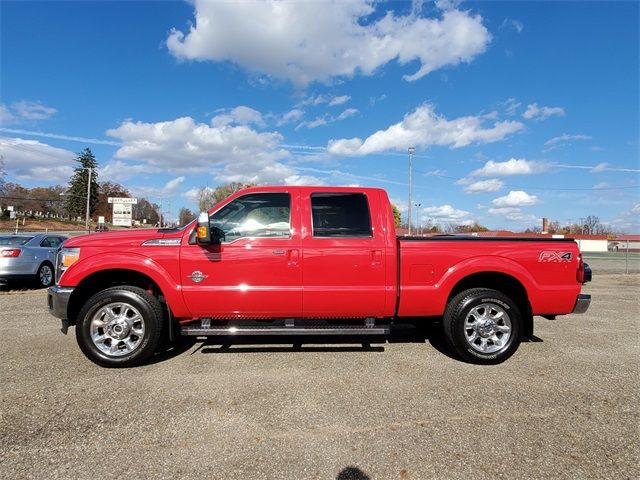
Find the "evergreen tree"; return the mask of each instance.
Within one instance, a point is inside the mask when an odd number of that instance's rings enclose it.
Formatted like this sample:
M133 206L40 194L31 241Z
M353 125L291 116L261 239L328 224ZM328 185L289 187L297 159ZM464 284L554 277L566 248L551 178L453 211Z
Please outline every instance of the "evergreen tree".
M69 214L73 217L84 217L86 213L87 191L87 185L89 174L88 168L91 168L91 180L89 209L90 215L94 212L98 204L99 188L97 177L97 162L93 154L89 148L85 148L76 159L79 165L74 169L76 173L71 177L66 194L66 207Z

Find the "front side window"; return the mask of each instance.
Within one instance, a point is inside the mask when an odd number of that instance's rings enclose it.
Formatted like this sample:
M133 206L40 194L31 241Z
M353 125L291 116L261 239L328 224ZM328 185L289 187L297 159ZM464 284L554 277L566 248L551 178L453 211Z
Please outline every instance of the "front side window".
M210 216L210 226L220 229L225 233L225 242L230 242L243 237L290 237L290 195L286 193L256 193L241 196Z
M366 196L360 193L317 193L311 195L313 233L313 237L372 237L372 232L369 208Z

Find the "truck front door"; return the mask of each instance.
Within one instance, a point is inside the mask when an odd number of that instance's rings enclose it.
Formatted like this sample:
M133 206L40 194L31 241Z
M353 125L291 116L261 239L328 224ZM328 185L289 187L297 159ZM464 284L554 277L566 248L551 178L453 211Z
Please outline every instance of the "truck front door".
M300 317L302 313L302 273L300 236L292 219L299 218L299 202L296 194L285 192L246 193L227 204L210 216L210 225L224 231L225 237L222 244L209 246L191 245L185 240L181 249L181 274L184 299L194 317L229 318L248 318Z

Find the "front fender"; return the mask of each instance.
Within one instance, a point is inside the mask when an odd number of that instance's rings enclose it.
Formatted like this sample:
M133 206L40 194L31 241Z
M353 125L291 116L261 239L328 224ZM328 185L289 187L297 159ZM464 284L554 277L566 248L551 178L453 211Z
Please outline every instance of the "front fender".
M81 258L67 269L63 274L59 282L61 286L75 287L92 274L107 270L131 270L146 275L159 287L166 301L175 317L186 317L190 315L182 296L181 287L164 267L151 258L135 253L128 253L121 255L110 253L101 253L85 258Z

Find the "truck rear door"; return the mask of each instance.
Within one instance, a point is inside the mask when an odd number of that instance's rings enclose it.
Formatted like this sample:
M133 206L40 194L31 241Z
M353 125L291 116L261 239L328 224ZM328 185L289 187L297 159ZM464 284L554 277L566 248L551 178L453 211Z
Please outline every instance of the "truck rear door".
M307 318L349 318L380 317L384 315L385 305L385 239L381 228L375 228L372 224L371 203L379 201L362 192L337 191L333 192L324 189L319 191L307 190L301 199L303 232L303 315Z

